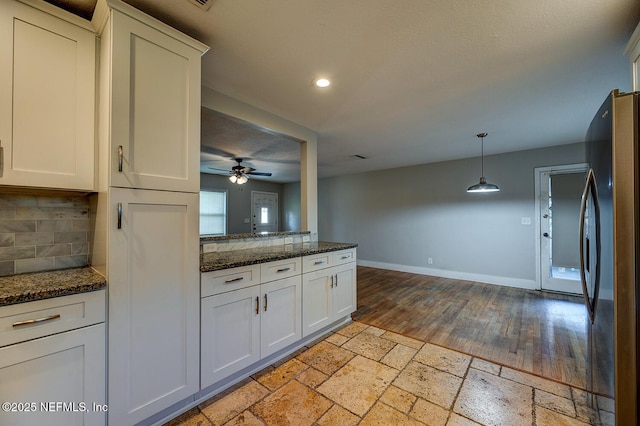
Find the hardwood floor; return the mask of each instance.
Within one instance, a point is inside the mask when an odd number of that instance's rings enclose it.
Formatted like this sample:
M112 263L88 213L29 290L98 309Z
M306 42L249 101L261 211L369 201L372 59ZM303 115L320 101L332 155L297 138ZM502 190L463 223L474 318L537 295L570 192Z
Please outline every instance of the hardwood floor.
M439 345L581 388L585 388L586 372L585 368L587 331L586 311L581 297L528 290L364 267L358 267L358 308L352 318L364 323Z

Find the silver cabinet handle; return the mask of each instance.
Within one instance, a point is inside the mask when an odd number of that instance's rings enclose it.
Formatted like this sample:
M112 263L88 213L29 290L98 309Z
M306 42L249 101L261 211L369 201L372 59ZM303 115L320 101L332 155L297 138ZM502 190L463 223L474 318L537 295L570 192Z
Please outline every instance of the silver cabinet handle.
M17 327L46 322L57 319L61 318L61 314L55 314L49 316L40 318L27 320L16 322L12 324L13 327Z
M244 277L236 277L238 278L229 279L224 281L225 284L230 283L236 282L240 281L244 279Z
M342 255L341 260L349 259L351 257L348 255L347 256L343 256Z
M279 273L288 271L292 268L288 267L286 268L279 269L275 272Z
M118 147L118 172L122 172L123 170L123 147L124 146L120 145Z
M256 296L256 310L255 308L256 315L259 315L259 296Z
M267 307L268 303L267 294L265 294L264 297L264 309L265 313L267 311Z
M121 229L122 227L122 203L118 203L117 206L117 229Z
M332 274L331 279L330 289L331 288L335 287L334 286L334 277Z
M338 285L338 276L336 273L335 278L335 287L339 286Z
M314 265L319 265L324 263L324 261L318 261L314 262Z
M0 177L3 177L4 165L4 151L3 147L0 147Z

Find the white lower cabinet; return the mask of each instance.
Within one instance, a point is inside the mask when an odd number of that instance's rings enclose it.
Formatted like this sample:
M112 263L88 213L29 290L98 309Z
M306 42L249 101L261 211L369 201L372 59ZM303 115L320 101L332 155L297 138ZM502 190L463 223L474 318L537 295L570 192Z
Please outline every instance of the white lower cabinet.
M201 273L201 389L206 388L257 362L346 317L356 310L356 248L275 261L255 265Z
M260 285L237 290L201 299L201 388L206 387L256 362L260 359Z
M302 277L303 284L303 338L354 312L357 306L356 285L356 272L355 253L349 255L348 259L352 259L347 263L340 264L341 258L347 255L342 252L338 252L332 257L337 259L321 265L339 264L338 265L317 269L318 265L314 266L313 272L304 273ZM313 266L315 262L307 260Z
M301 339L301 312L302 295L301 276L298 275L261 284L236 289L202 298L201 306L201 388L207 387ZM215 273L206 273L202 275L203 294L205 294L205 286L210 289L209 284L225 271L219 271ZM243 271L238 267L234 276L242 277ZM236 279L232 277L224 281L230 281Z
M0 322L5 333L12 334L11 328L16 330L14 336L20 336L24 339L32 339L9 345L0 348L0 402L5 404L0 412L0 425L27 426L42 424L57 426L82 425L89 426L106 424L104 291L88 293L86 307L94 312L78 311L66 307L84 305L84 295L80 294L9 306L0 308ZM33 324L27 322L34 319L40 321ZM87 321L93 325L86 326Z
M271 282L261 285L262 310L261 315L261 357L266 357L295 342L302 337L301 328L301 318L302 288L300 275Z

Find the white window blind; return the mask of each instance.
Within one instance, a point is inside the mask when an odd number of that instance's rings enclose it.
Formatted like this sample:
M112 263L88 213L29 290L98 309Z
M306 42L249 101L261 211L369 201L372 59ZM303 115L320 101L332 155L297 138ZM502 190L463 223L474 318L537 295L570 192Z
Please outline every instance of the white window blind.
M226 216L226 191L200 191L200 235L226 235L226 225L227 221Z

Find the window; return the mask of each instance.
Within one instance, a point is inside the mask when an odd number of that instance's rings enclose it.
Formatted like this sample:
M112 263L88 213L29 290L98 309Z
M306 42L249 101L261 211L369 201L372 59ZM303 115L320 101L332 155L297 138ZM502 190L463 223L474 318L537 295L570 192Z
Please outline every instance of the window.
M226 201L227 195L226 191L207 190L200 192L200 235L226 235L226 229L227 217L226 208Z

